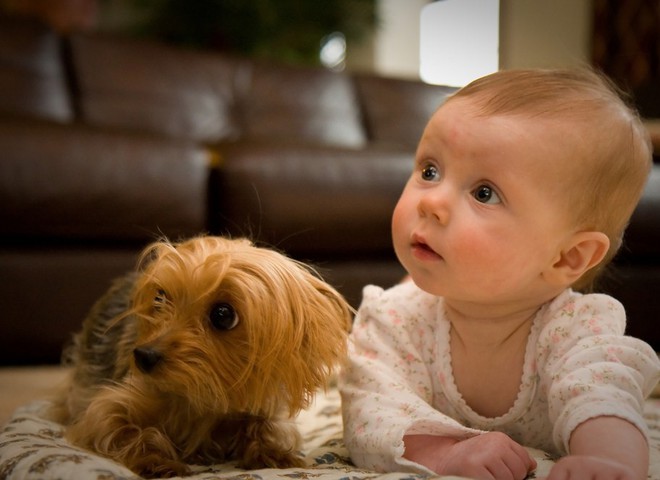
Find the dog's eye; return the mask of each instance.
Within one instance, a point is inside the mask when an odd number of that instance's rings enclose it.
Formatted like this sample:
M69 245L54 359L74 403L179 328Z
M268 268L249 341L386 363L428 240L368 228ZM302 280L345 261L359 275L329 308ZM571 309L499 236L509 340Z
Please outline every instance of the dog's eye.
M213 327L218 330L229 330L234 328L238 323L239 319L233 307L227 303L216 303L211 308L209 315L209 319Z

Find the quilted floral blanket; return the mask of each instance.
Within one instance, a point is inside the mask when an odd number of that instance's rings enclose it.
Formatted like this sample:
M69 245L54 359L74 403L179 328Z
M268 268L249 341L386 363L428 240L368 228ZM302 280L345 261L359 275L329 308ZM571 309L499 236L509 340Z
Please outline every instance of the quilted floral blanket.
M63 438L63 427L39 416L48 403L36 402L17 410L11 419L0 431L0 480L44 480L67 479L86 480L139 479L136 475L121 465L70 445ZM300 414L297 420L304 438L303 452L308 466L304 468L255 470L249 471L239 469L232 463L201 467L193 467L194 474L185 478L192 480L415 480L441 478L400 472L384 474L359 469L352 465L347 451L342 440L342 429L339 393L333 388L317 397L313 406ZM660 398L654 397L646 401L645 414L651 433L651 462L649 479L660 480ZM552 466L553 459L541 451L531 450L538 462L538 469L527 478L543 478Z

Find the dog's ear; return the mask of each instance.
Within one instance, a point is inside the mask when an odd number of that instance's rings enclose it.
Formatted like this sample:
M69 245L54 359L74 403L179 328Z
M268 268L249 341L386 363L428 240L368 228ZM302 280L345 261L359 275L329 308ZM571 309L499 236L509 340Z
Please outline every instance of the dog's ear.
M298 284L298 294L291 297L298 303L299 321L303 334L298 351L300 363L299 375L305 380L306 401L310 400L317 389L326 387L329 379L339 366L345 361L347 353L347 338L352 324L353 310L342 295L310 269L303 265L299 266L303 270L302 277L304 281Z
M287 405L290 413L294 414L301 409L307 407L317 391L326 386L331 376L346 357L348 333L350 329L353 311L344 298L309 267L272 250L254 248L239 261L237 256L232 266L231 281L242 283L241 291L245 292L238 301L245 320L241 325L246 335L246 344L251 346L245 357L246 378L250 378L248 387L251 400L257 408L277 399L277 403Z

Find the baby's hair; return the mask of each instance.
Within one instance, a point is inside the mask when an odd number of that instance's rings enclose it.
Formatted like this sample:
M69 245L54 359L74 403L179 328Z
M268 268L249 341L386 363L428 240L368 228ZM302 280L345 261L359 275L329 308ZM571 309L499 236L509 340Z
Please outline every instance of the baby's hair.
M567 150L572 166L581 167L572 169L564 185L568 209L574 217L577 227L584 231L601 231L610 239L610 249L601 264L587 273L573 286L579 290L588 290L600 272L614 256L621 245L624 231L641 196L652 165L652 148L649 136L637 112L623 93L604 75L587 68L550 70L538 69L501 71L478 79L458 91L449 99L468 98L476 102L482 115L522 115L534 119L565 119L580 135L579 143L567 138Z

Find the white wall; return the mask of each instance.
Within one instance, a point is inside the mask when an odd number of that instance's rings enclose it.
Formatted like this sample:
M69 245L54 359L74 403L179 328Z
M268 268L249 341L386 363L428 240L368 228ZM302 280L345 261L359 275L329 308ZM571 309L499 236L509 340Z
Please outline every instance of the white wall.
M591 55L591 22L592 0L500 0L500 68L545 67L559 67L589 62ZM349 46L349 68L356 70L369 70L385 75L407 78L419 79L419 15L422 8L430 0L379 0L380 26L372 38L357 46Z
M430 0L378 0L378 16L380 20L380 27L375 34L374 45L374 67L378 72L391 76L419 78L419 47L420 13L423 6L427 4Z

